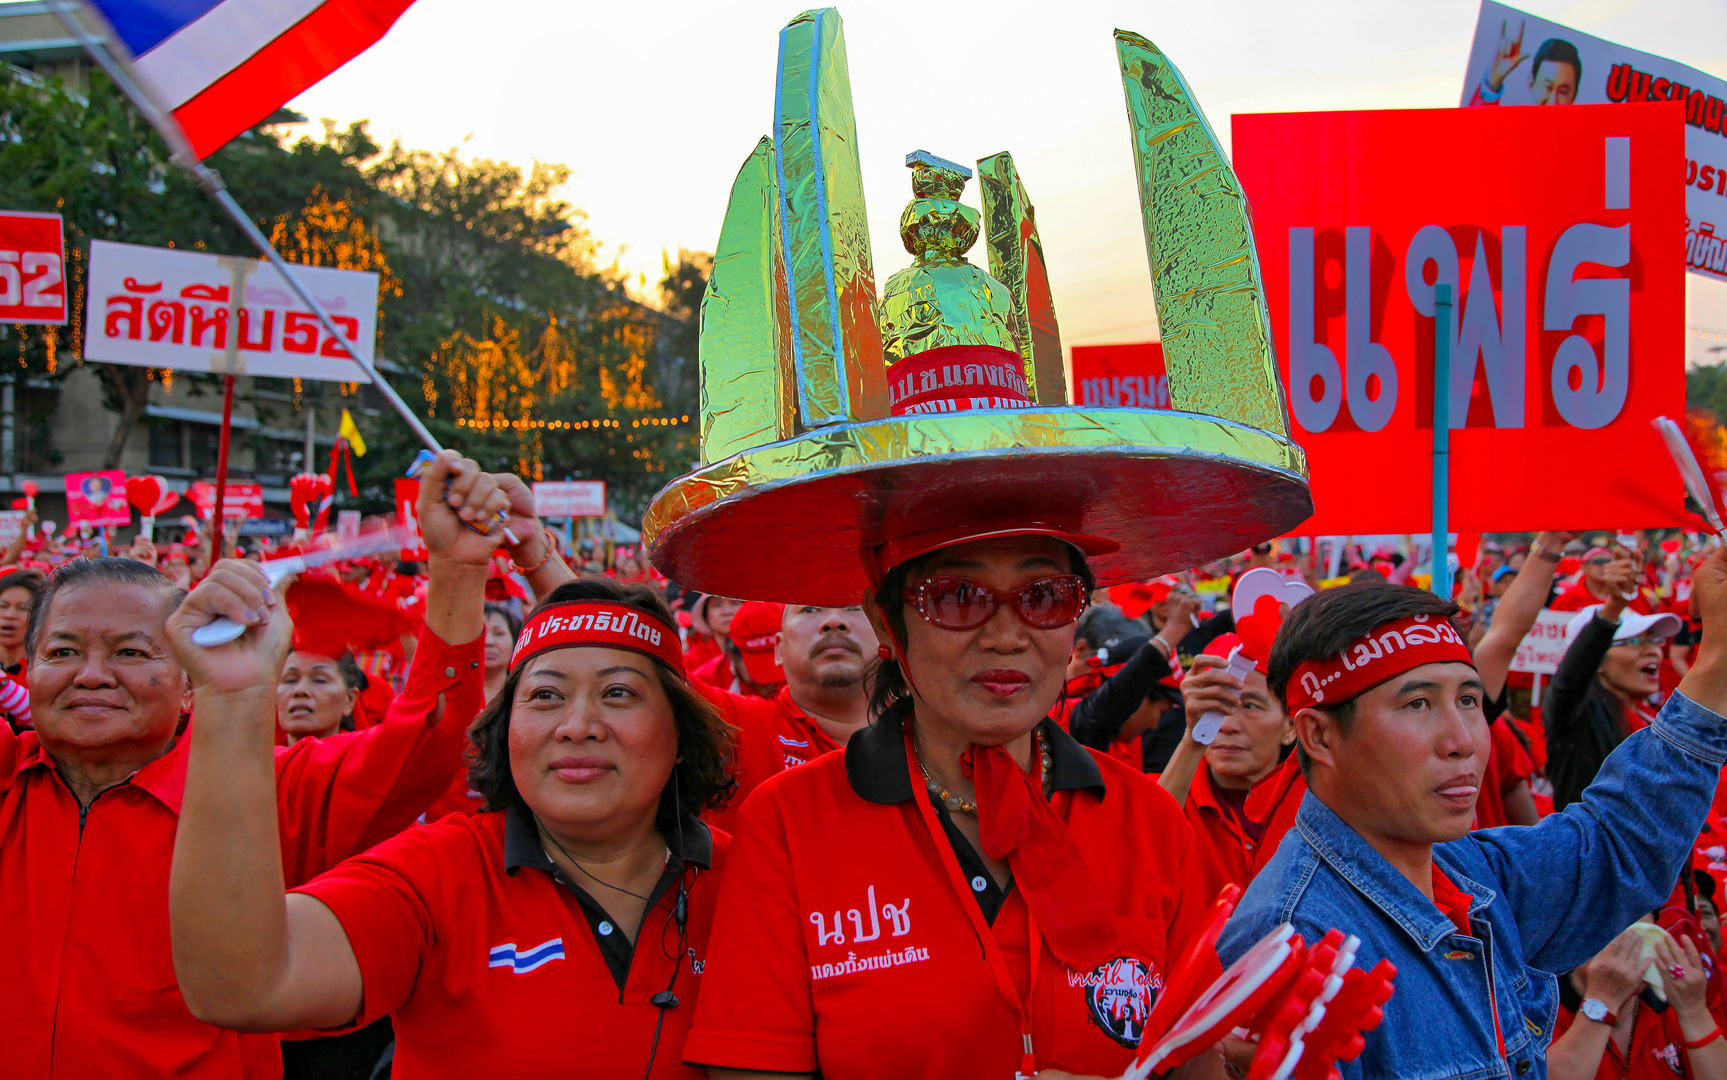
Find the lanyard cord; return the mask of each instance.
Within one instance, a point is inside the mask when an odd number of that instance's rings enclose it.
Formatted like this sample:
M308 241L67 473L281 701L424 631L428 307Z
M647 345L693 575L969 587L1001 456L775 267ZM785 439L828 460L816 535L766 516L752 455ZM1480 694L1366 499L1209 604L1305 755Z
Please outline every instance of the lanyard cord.
M961 898L961 905L970 920L983 948L999 990L1018 1023L1022 1040L1022 1060L1019 1072L1029 1079L1037 1072L1030 1027L1026 1015L1026 1007L1013 983L998 945L976 902L971 898L955 855L927 797L915 793L913 798L950 879L950 886ZM1035 994L1037 973L1042 943L1028 908L1027 919L1031 942L1031 993ZM905 732L907 775L915 775L916 762L910 729Z

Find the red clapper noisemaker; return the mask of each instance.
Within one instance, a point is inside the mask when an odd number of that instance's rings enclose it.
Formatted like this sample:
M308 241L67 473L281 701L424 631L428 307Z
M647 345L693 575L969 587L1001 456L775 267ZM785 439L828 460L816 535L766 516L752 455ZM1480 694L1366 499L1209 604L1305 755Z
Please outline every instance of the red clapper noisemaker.
M1692 446L1678 423L1666 416L1657 416L1650 422L1662 438L1664 444L1676 467L1688 493L1697 504L1710 527L1723 543L1727 545L1727 525L1723 521L1720 499L1704 471Z
M1247 1077L1252 1080L1336 1080L1338 1060L1353 1060L1364 1048L1364 1035L1383 1020L1383 1005L1392 996L1395 967L1383 959L1369 972L1353 968L1360 939L1332 930L1310 947L1287 922L1279 926L1204 987L1201 982L1220 968L1214 946L1242 891L1232 884L1222 891L1205 932L1184 951L1148 1020L1137 1058L1121 1080L1141 1080L1173 1071L1234 1031L1258 1043Z

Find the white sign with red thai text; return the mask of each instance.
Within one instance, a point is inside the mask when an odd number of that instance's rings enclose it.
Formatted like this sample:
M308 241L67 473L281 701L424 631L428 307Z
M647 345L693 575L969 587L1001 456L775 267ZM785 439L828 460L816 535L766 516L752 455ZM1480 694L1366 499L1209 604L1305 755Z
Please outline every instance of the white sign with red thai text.
M397 524L401 531L402 543L399 558L405 561L423 561L429 558L417 516L416 508L420 487L419 480L398 478L394 482L394 493L397 511Z
M13 211L2 211L0 215L0 322L45 325L65 325L67 313L62 222L60 214Z
M69 473L64 476L69 530L85 524L94 527L131 525L131 511L126 492L126 474L119 469L83 473Z
M84 353L89 360L214 373L368 383L370 379L345 351L350 348L369 363L374 355L378 294L376 273L296 266L294 274L320 302L343 333L341 343L327 333L278 272L263 261L94 240L91 249Z
M1520 644L1511 665L1512 671L1550 675L1555 673L1568 645L1566 630L1577 612L1543 609L1538 615L1536 623Z
M581 517L602 517L606 511L606 486L604 481L565 481L561 482L534 482L533 487L536 515L542 517L560 518Z
M0 511L0 545L8 545L14 541L23 530L24 511L10 511Z
M1463 106L1630 103L1664 101L1683 102L1685 116L1686 270L1727 281L1727 81L1681 63L1625 47L1488 0L1481 7L1461 98Z

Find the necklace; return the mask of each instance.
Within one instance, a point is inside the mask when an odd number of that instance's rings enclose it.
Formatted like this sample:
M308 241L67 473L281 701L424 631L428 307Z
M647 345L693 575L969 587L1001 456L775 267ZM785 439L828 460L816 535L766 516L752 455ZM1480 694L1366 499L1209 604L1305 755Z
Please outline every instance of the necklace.
M538 830L542 837L552 843L578 871L593 881L609 889L619 892L646 903L650 902L650 898L604 880L595 875L580 863L535 816L535 822ZM670 853L668 844L666 855L667 864L670 862Z
M917 740L914 735L913 744L914 754L929 791L951 812L977 814L976 802L967 802L954 795L936 781L925 766ZM1040 724L1035 730L1040 759L1041 771L1040 778L1048 778L1052 769L1052 756L1048 740Z

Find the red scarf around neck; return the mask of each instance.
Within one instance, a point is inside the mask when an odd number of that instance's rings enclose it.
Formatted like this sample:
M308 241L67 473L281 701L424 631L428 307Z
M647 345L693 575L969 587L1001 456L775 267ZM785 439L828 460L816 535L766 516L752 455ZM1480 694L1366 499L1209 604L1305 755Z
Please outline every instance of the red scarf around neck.
M1100 899L1100 892L1064 821L1043 796L1040 776L1024 771L1002 747L973 745L960 757L962 772L974 781L980 837L986 856L1006 860L1031 914L1057 958L1074 971L1087 972L1121 954L1114 916Z

